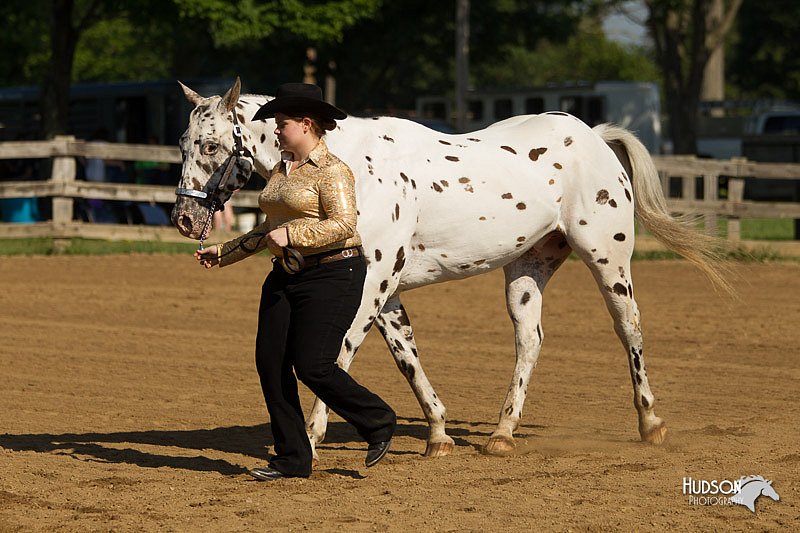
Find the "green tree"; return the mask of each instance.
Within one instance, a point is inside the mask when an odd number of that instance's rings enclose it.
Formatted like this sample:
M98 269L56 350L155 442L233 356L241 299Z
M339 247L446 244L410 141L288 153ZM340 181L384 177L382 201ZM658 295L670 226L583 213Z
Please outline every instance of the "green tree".
M476 86L499 85L540 85L546 82L582 79L656 79L653 69L641 50L627 51L607 41L598 30L600 13L616 1L587 0L572 2L549 0L484 0L470 3L470 64L472 84ZM453 93L455 32L455 1L405 0L401 2L385 2L373 18L360 22L344 32L344 39L338 44L320 47L319 73L324 74L327 64L336 63L337 103L348 109L413 108L415 97L421 94L449 94Z
M40 104L43 133L46 139L67 131L69 92L72 77L72 69L76 47L81 34L98 19L104 6L99 0L81 2L76 6L74 0L53 0L50 13L51 19L49 38L50 51L44 76Z
M588 80L623 80L660 81L660 73L656 65L648 56L648 52L641 48L627 48L618 43L607 40L601 31L591 30L574 34L563 44L544 41L534 50L517 45L504 45L499 56L503 60L476 65L474 74L479 85L540 86L553 82Z
M669 133L672 140L675 154L696 154L698 108L701 96L704 71L712 51L724 44L725 38L732 26L743 0L717 0L723 3L722 18L712 16L712 3L716 0L645 0L649 10L648 26L654 39L656 56L662 75L667 113L669 117Z
M800 3L795 0L772 0L768 2L745 0L737 20L737 36L732 46L727 67L728 81L734 92L739 98L760 99L766 98L783 99L800 99L800 25Z
M0 31L0 48L3 52L0 61L0 82L4 85L19 85L39 82L44 74L44 67L48 53L47 18L40 14L48 10L43 0L8 0L0 3Z
M266 38L280 30L316 42L337 41L341 39L344 30L359 21L372 16L382 0L333 0L312 2L297 0L277 0L267 1L245 0L173 0L178 7L182 18L187 19L198 19L206 22L215 44L219 47L234 46L250 41Z
M87 79L105 79L122 76L127 79L157 75L165 71L164 52L170 48L163 40L177 48L179 37L192 39L181 31L181 26L195 28L205 25L205 35L210 35L217 47L228 47L268 37L279 29L287 33L323 42L340 38L344 28L371 14L378 5L379 0L334 0L312 3L295 0L277 0L257 2L253 0L173 0L169 2L153 0L54 0L50 3L39 0L32 0L50 7L49 48L42 86L41 108L43 133L46 139L67 130L69 89L76 65L79 74ZM89 45L76 55L80 42L85 39ZM17 5L23 4L20 0L8 0Z
M167 77L171 75L173 63L173 28L177 22L177 14L164 11L161 16L144 21L134 13L124 10L112 17L99 21L84 32L76 48L72 76L74 82L149 80Z

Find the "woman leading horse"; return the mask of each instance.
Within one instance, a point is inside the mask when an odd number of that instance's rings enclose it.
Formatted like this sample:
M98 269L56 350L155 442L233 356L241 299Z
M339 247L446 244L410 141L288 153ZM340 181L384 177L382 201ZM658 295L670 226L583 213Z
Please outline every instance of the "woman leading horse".
M347 114L322 100L321 88L311 84L289 83L278 88L276 98L261 107L252 120L275 119L281 160L273 169L258 200L266 216L265 222L236 239L195 252L195 257L206 268L228 265L268 248L275 257L273 267L262 288L256 345L256 363L271 422L275 453L266 468L255 468L249 473L257 479L266 481L287 477L309 477L312 469L312 450L305 428L295 375L331 409L355 427L368 446L365 464L370 467L378 463L387 452L396 426L396 414L382 399L359 384L336 364L342 343L360 305L366 272L360 237L356 230L357 214L354 178L351 169L328 150L323 135Z

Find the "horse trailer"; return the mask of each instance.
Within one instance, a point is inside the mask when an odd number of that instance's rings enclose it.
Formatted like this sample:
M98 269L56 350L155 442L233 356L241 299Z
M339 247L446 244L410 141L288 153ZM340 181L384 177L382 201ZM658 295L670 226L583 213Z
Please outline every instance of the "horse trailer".
M467 95L467 131L482 129L494 123L516 115L537 114L549 111L560 111L569 113L579 118L591 126L606 122L611 122L634 132L651 153L661 153L661 142L660 97L658 85L652 82L622 81L600 81L581 83L556 85L536 88L501 88L470 91ZM455 106L451 98L444 96L424 96L416 99L416 115L419 119L444 121L454 123Z

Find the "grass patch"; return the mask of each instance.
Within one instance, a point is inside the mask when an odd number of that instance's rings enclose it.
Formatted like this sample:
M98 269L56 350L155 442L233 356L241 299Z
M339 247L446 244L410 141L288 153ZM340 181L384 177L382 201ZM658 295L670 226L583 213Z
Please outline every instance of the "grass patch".
M671 260L682 259L682 256L674 252L667 250L653 250L651 251L634 251L632 258L634 260Z
M67 246L59 252L52 238L29 238L27 239L0 239L0 256L65 255L83 255L156 254L179 255L192 254L198 247L197 242L178 243L151 241L111 241L75 238L69 240ZM726 255L726 259L744 262L798 261L800 258L784 256L767 246L754 248L748 251L741 246L730 250ZM680 255L668 250L653 250L649 251L635 251L632 260L672 260L683 259ZM571 260L580 260L574 252L567 258ZM265 250L262 255L270 255Z
M67 246L62 250L58 250L52 238L32 238L28 239L0 239L0 256L37 255L100 255L123 254L190 254L199 247L197 243L176 243L152 241L111 241L75 238L69 240Z
M746 240L772 240L781 241L794 240L794 223L793 219L741 219L741 239ZM722 238L727 238L728 232L728 219L720 219L718 222L718 233Z
M727 253L726 257L731 260L743 262L760 262L787 261L796 260L796 258L787 257L782 255L773 249L766 246L755 247L749 251L740 246Z

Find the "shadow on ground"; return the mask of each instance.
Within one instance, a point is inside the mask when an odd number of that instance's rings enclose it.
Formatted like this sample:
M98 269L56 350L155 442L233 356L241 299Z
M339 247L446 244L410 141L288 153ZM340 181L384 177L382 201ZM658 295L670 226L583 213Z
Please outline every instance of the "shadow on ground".
M26 434L0 434L0 447L11 450L64 454L85 461L132 464L147 468L168 467L203 472L215 471L227 475L246 473L246 468L221 459L213 459L200 455L190 456L174 455L111 445L144 445L168 447L186 450L215 450L220 452L241 454L263 460L268 460L267 447L273 443L269 423L252 426L233 426L208 429L180 430L155 430L102 433ZM354 428L345 422L330 422L322 448L333 447L349 449L362 449L361 440ZM474 446L466 437L488 437L492 432L473 429L477 426L492 427L485 423L472 423L453 421L448 431L459 446ZM428 426L425 420L420 418L399 418L395 436L411 437L425 442L428 434ZM414 452L391 451L392 454L413 454Z

